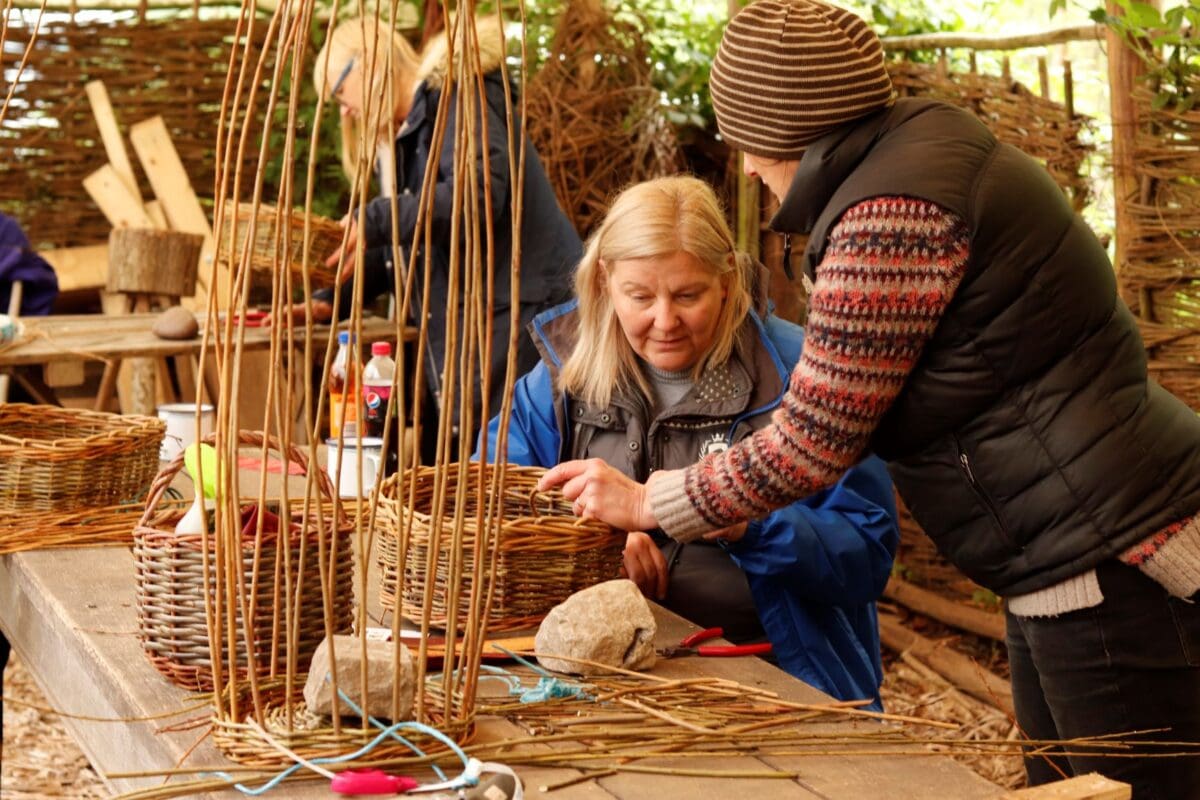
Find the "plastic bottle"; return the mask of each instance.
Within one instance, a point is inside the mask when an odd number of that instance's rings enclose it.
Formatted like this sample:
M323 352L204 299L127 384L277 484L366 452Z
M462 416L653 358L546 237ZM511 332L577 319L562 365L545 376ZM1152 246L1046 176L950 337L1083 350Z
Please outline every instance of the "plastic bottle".
M338 338L339 348L332 364L328 382L330 419L330 436L336 439L341 433L343 421L342 408L345 398L355 399L358 390L359 382L353 356L350 331L341 331ZM357 408L357 403L351 402L346 404L344 420L348 436L355 427Z
M371 348L372 357L364 367L362 379L363 404L364 410L363 435L367 437L383 437L389 421L387 414L396 366L391 356L391 344L382 341L372 343Z

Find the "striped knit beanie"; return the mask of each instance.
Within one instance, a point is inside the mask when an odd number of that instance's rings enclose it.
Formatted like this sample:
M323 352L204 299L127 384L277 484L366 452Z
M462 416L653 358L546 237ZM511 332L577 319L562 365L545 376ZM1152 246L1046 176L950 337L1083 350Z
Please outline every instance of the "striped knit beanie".
M757 0L740 11L728 24L711 70L710 90L720 132L734 147L758 156L782 159L798 159L807 145L837 127L892 103L893 92L879 39L863 20L850 12L816 0Z

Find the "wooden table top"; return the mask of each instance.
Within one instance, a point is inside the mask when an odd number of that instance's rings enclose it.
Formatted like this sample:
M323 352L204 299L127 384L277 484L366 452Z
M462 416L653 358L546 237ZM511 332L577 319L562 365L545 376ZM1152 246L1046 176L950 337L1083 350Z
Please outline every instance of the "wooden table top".
M128 547L117 546L70 550L33 551L0 557L0 626L54 708L77 714L106 718L137 718L175 711L192 703L188 694L166 682L150 665L138 642L134 560ZM1001 797L1003 791L946 756L807 755L706 757L702 767L724 771L786 771L792 778L706 778L626 773L598 777L543 794L538 789L581 775L574 769L517 767L530 798L543 796L550 800L691 800L698 797L796 798L800 800L897 800L935 798L971 800ZM178 720L117 723L64 718L65 723L99 774L159 770L175 766L196 743L201 730L167 731L161 728ZM829 697L756 657L730 659L689 657L659 661L652 674L666 678L717 677L776 692L785 700L808 703L828 703ZM652 604L658 623L656 647L673 645L696 626ZM511 721L484 717L479 722L475 741L503 741L520 734ZM219 769L229 763L207 738L187 756L186 766ZM299 799L335 797L324 782L305 782L285 787L266 795ZM127 791L157 785L162 777L109 780L112 790ZM378 616L377 581L369 574L367 612ZM638 762L696 768L695 758ZM876 723L834 722L827 724L855 731ZM244 489L258 483L253 474L241 475ZM190 482L181 478L177 487L189 494ZM232 791L213 796L224 798L243 797Z
M138 357L162 357L201 352L202 337L186 340L168 340L157 337L150 331L158 313L133 313L122 316L96 314L80 315L64 315L22 319L26 334L19 344L0 350L0 367L50 363L66 361L120 359ZM368 318L363 320L362 341L368 343L378 340L395 338L396 323L378 318ZM263 350L270 346L271 328L251 327L245 329L245 348ZM314 327L314 342L323 351L331 326L323 325ZM405 342L416 338L416 329L409 327L404 330ZM302 327L293 337L299 345L305 340Z

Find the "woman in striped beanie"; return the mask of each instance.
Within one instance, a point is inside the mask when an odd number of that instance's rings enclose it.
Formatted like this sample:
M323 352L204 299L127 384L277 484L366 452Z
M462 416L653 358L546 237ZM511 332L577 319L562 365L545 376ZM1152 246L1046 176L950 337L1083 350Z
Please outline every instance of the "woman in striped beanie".
M1138 758L1181 748L1153 742L1200 742L1200 436L1200 417L1148 377L1146 355L1134 317L1118 296L1107 253L1038 162L996 139L974 115L938 101L894 98L879 40L863 21L847 11L813 0L757 0L731 19L712 69L711 91L721 133L781 202L771 228L808 237L803 262L814 285L809 301L806 345L772 427L685 470L662 470L639 485L595 462L568 462L548 472L542 487L561 484L579 513L631 530L661 529L680 542L754 518L830 485L869 450L882 457L909 509L939 547L964 573L1007 600L1008 644L1018 721L1030 739L1059 740L1143 731L1143 744L1114 759L1083 746L1026 760L1032 784L1093 770L1131 783L1138 798L1192 798L1200 785L1200 757Z

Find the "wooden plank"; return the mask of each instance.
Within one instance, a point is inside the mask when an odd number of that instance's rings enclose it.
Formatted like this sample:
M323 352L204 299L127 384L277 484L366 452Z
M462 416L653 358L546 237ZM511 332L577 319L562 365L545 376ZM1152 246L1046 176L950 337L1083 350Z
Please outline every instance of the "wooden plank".
M1129 784L1109 779L1096 773L1089 774L1035 787L1005 793L999 800L1129 800L1132 796L1132 789Z
M205 241L201 256L198 287L194 303L196 307L203 308L209 293L216 291L218 307L224 308L229 285L229 270L226 265L215 263L213 233L207 217L193 188L161 116L157 116L132 125L130 131L130 139L169 224L172 229L205 235Z
M156 200L152 200L145 203L144 207L147 214L154 223L155 227L164 230L169 229L169 224L164 211L160 202Z
M82 360L52 362L43 367L43 380L47 386L56 388L78 386L84 382L84 370Z
M115 228L146 228L153 227L153 223L147 215L141 201L131 195L112 166L106 164L83 179L84 187L111 225Z
M96 120L109 163L131 196L140 205L143 201L131 164L120 133L107 90L103 82L99 80L93 80L85 85L85 91Z
M107 260L108 244L100 244L40 251L39 255L49 263L56 273L60 292L101 289L105 285L107 273Z
M24 320L29 337L22 343L0 351L0 365L39 364L90 357L99 360L106 358L157 357L199 353L202 341L200 337L190 340L161 340L150 331L157 313L133 314L121 316L88 315L60 315ZM364 344L380 340L393 340L395 329L393 322L378 319L364 321L361 337ZM270 328L248 328L244 334L247 349L270 348ZM314 357L323 350L323 344L328 334L328 326L319 326L314 336ZM405 341L415 341L416 329L406 328ZM303 344L303 330L297 330L293 337L298 346Z

